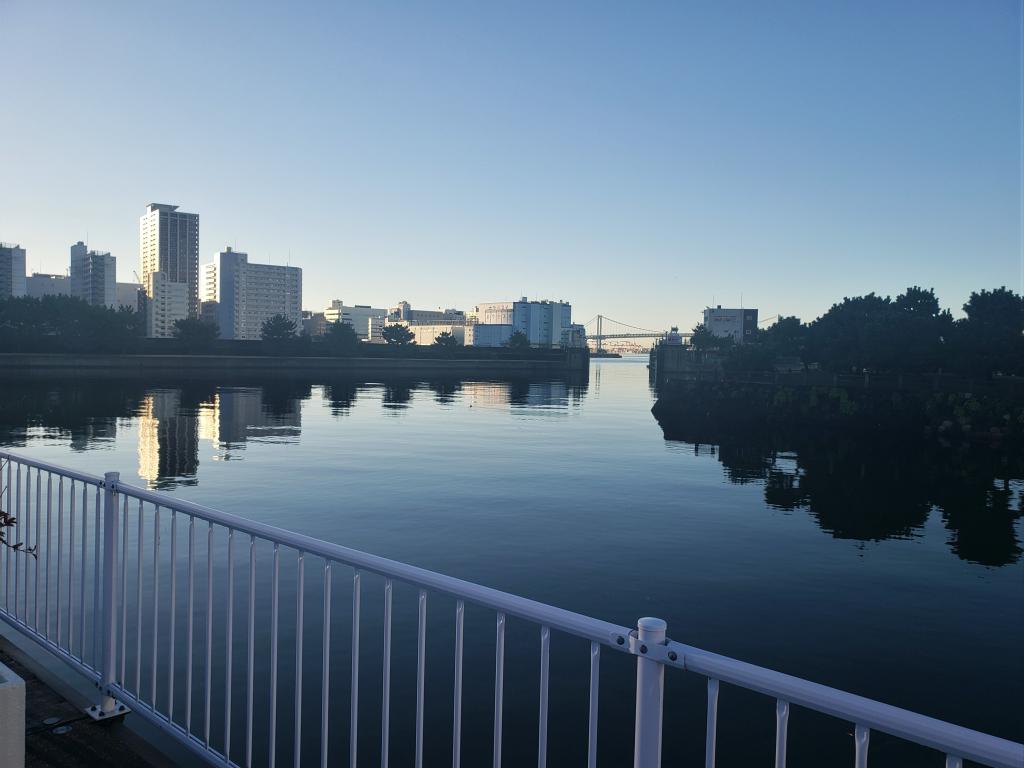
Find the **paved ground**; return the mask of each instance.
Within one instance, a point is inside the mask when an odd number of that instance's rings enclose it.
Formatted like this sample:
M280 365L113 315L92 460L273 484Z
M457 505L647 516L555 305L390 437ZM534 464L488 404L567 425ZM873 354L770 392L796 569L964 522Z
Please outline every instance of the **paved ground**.
M0 661L26 682L26 765L30 768L77 768L87 766L115 766L127 768L146 768L167 764L162 761L155 762L140 755L140 751L147 751L137 735L127 730L122 722L96 723L85 714L82 708L71 703L42 681L23 664L17 651L12 657L11 648L0 639Z

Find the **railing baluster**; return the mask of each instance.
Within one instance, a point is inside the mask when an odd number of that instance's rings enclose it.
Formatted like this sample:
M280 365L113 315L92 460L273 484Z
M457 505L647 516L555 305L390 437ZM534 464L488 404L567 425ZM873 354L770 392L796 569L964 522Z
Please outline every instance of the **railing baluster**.
M249 583L248 606L247 662L246 740L245 761L246 768L251 768L252 762L252 737L254 689L255 623L256 560L255 545L255 536L251 535L249 551Z
M303 644L304 616L304 554L301 550L298 554L297 569L297 589L295 656L294 713L294 733L293 764L295 768L299 768L301 759L301 728L302 698Z
M382 768L387 768L389 757L390 702L391 641L392 623L392 580L388 578L385 582L383 661L382 688L382 729L381 764Z
M94 540L93 559L94 563L93 574L93 615L94 619L93 646L94 666L98 669L100 664L101 654L101 645L100 618L101 614L100 587L101 576L100 572L101 534L101 488L97 484L96 489L94 508Z
M857 724L855 727L855 733L854 737L855 743L855 768L867 768L868 751L870 735L870 731L867 727Z
M4 601L5 605L5 611L10 611L10 596L11 574L12 552L4 547L6 579L4 587L5 597ZM7 464L7 498L6 511L11 515L15 514L12 504L12 469L13 461L8 457Z
M538 768L546 768L547 760L549 694L550 650L550 628L542 625L540 639L540 671L539 694L538 749Z
M176 595L177 573L176 548L177 544L176 528L177 512L173 507L171 511L170 536L170 596L169 629L168 690L168 721L173 723L174 717L174 683L176 675L175 658L176 636Z
M323 568L323 582L324 586L323 609L322 666L321 723L321 768L327 768L329 739L329 710L330 668L331 602L332 572L330 561L325 560Z
M715 768L716 762L716 745L719 687L719 679L709 678L707 684L707 708L706 731L705 762L705 768Z
M16 477L17 486L15 496L15 500L16 508L13 513L15 517L15 534L14 543L16 544L22 541L21 536L21 528L23 515L22 472L22 466L19 462ZM13 614L17 619L18 615L18 603L20 592L20 564L17 560L14 565L14 597ZM28 470L26 466L25 470L26 474Z
M121 622L120 643L121 648L120 671L120 680L123 687L127 688L126 666L127 658L127 571L128 551L127 547L128 539L128 497L126 494L123 501L122 530L122 541L120 557Z
M82 491L81 526L81 553L79 595L79 608L81 612L79 627L79 657L83 664L85 659L86 615L86 575L88 551L88 488L83 482Z
M416 740L415 763L416 768L422 768L423 762L423 734L425 679L426 627L427 595L424 590L420 590L418 604L417 660L416 701L416 716L415 725Z
M780 699L776 701L776 734L775 757L775 768L785 768L786 762L788 722L789 716L789 703Z
M280 557L279 544L275 542L273 552L272 591L271 606L271 658L270 681L270 708L268 762L270 768L274 767L276 759L276 729L277 707L277 677L278 655L278 609L279 565Z
M463 656L464 634L464 616L465 608L464 601L460 599L456 604L455 666L454 679L453 747L453 768L460 768L461 761L462 698L463 686Z
M73 657L74 621L73 611L74 607L74 586L73 582L74 574L76 515L76 493L75 480L72 480L69 492L69 531L68 554L68 599L67 620L68 628L67 651Z
M359 662L360 616L361 579L359 570L355 570L353 575L352 596L352 631L351 654L350 703L350 727L349 756L350 768L356 768L357 759Z
M233 651L233 613L234 591L233 558L233 541L234 529L228 527L227 552L227 594L226 617L225 661L224 706L224 743L223 754L230 763L231 729L231 718L233 687L232 683Z
M496 622L495 682L494 703L493 749L493 768L500 768L502 757L502 738L503 694L505 628L506 618L504 613L498 612Z
M600 644L591 641L590 659L589 722L588 757L588 768L596 768L597 762L597 751L598 729Z
M61 606L63 567L64 515L64 479L61 475L58 482L58 530L56 588L55 607L57 617L56 636L56 645L61 648L63 614ZM8 572L7 584L10 584ZM7 481L10 482L10 474ZM8 503L11 497L8 496Z
M195 518L189 515L188 542L187 582L187 605L186 628L187 633L186 656L186 701L185 730L187 734L191 734L192 686L193 664L193 616L194 594L194 556L195 545L194 528Z
M41 536L41 522L42 518L41 501L41 470L37 470L36 475L35 527L35 545L33 593L34 601L34 614L33 627L38 633L39 629L39 595L40 573L39 543Z
M46 521L46 551L44 605L45 627L45 639L50 640L50 602L49 598L50 590L51 560L50 554L52 537L52 472L47 472L47 487L46 506L47 510Z
M153 564L152 569L153 591L152 647L151 658L151 693L152 709L156 713L157 705L157 686L159 610L159 564L160 542L160 505L154 505L154 514Z
M142 620L143 616L142 607L143 588L142 579L144 543L143 503L140 499L138 514L137 550L136 595L137 604L136 609L136 642L135 681L136 695L141 702L142 699L141 676L142 641Z
M205 687L203 740L207 749L210 749L212 666L213 612L213 525L211 521L208 525L207 538L206 610L205 665Z
M951 755L947 755L945 761L945 768L962 768L962 758Z

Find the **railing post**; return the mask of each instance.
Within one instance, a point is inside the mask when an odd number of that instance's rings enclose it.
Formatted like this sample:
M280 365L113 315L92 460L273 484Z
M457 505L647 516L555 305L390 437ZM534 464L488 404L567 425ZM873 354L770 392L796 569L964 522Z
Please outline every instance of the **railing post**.
M666 641L667 623L660 618L644 617L637 621L637 649L641 652L637 657L637 672L634 759L634 768L660 768L661 762L664 665L643 655L649 647L662 644Z
M98 662L98 670L100 674L99 686L101 691L100 703L87 709L88 714L98 720L126 714L130 710L109 694L110 686L115 682L117 643L117 594L118 586L117 571L118 549L118 502L115 487L119 480L119 472L106 472L104 478L102 576L102 583L96 587L102 590L101 656Z

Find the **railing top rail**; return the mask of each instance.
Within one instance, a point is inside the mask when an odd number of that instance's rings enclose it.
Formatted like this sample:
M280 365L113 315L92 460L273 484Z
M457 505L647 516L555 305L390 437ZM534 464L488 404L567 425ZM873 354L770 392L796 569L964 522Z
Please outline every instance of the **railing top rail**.
M0 449L0 458L10 459L20 464L30 466L40 470L83 482L102 486L104 482L103 477L73 470L68 468L35 459L6 450Z
M680 663L686 670L755 691L801 706L957 756L999 768L1020 768L1024 763L1024 745L963 727L844 691L675 642L669 640L665 651L675 651Z
M623 650L629 633L628 628L422 568L321 540L201 505L177 499L168 495L119 482L113 487L116 492L190 515L247 534L358 569L444 593L558 630Z

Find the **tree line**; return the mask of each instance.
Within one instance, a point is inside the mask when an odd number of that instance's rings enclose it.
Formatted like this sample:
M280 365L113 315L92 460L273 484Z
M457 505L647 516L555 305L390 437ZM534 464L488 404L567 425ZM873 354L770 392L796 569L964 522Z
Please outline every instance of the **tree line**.
M973 292L963 307L964 317L956 320L948 309L942 309L933 290L914 286L894 298L872 294L844 298L816 320L806 324L796 317L780 317L774 325L757 331L753 340L740 346L710 333L702 324L694 328L691 342L696 349L718 351L723 355L723 366L728 370L743 371L771 370L780 358L798 358L803 365L839 373L879 372L924 374L947 373L969 376L1024 375L1024 297L1004 287Z
M22 297L0 300L0 352L23 352L130 353L152 351L147 340L144 314L129 308L114 309L91 305L76 297L53 295L39 298ZM275 315L261 324L261 351L282 354L305 354L313 351L341 356L356 354L365 343L360 339L351 325L339 321L328 324L325 335L315 339L302 332L295 322L282 315ZM175 352L203 354L226 351L220 338L217 324L198 318L176 320L173 331ZM390 324L382 330L384 341L392 348L407 348L415 345L415 335L407 326ZM451 333L440 333L430 346L441 352L454 353L462 345ZM529 349L529 340L520 332L515 332L506 346L512 349Z

